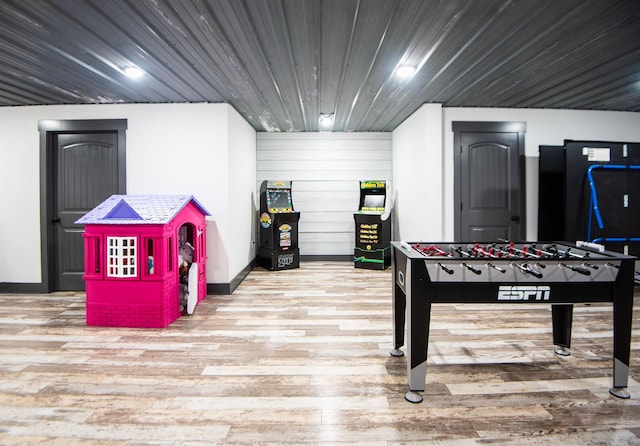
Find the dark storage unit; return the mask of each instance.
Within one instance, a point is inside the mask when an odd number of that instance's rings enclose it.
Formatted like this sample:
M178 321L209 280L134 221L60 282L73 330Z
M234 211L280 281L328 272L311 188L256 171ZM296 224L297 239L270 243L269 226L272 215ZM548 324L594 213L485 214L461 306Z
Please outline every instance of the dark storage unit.
M294 211L291 194L291 181L263 181L260 190L260 241L258 255L259 264L268 270L278 270L299 268L298 225L300 214Z
M539 146L539 169L538 219L538 240L566 240L564 235L565 229L565 179L564 146Z
M582 240L603 244L608 250L636 256L640 255L640 143L589 141L576 141L566 140L563 148L548 146L540 146L539 218L538 235L540 240L551 240L556 239L573 241ZM562 214L557 213L562 202Z

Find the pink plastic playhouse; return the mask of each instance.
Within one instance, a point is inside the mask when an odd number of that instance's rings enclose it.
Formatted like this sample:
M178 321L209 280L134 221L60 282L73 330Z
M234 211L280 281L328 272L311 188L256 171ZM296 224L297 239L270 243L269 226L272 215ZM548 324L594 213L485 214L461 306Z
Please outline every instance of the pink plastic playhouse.
M166 327L187 311L187 302L189 294L194 305L206 297L206 216L211 214L192 196L113 195L92 210L75 223L84 224L86 301L86 325L136 327ZM194 268L188 281L190 268Z

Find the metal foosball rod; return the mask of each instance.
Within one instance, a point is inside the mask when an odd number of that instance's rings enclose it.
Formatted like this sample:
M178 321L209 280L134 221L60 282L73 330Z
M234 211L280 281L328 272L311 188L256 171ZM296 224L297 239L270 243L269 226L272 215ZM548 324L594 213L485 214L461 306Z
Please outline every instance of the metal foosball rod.
M512 262L511 265L515 267L524 273L532 275L537 278L541 279L544 275L539 271L533 269L526 263L519 264L516 262ZM506 255L503 257L500 255L494 258L503 258L507 259L516 256L512 253L496 246L493 246L493 248L497 249L499 253L503 253ZM506 272L497 266L490 264L487 265L502 272ZM527 252L520 250L516 250L523 254L526 257ZM542 256L537 256L533 255L535 259L539 259ZM512 245L514 243L508 242Z
M533 254L524 249L522 250L514 249L515 251L520 252L524 255L531 257L537 260L539 259L543 259L545 255L551 255L551 253L545 253L539 250L532 245L533 249L536 249L537 254ZM534 265L541 269L545 269L546 265L537 261ZM510 256L515 256L510 252L502 249L499 251L510 254ZM530 268L529 267L528 271L536 271ZM513 244L513 242L510 243Z
M529 265L525 263L521 264L519 264L516 262L512 262L511 265L517 268L521 271L525 273L530 274L539 279L543 277L542 273L533 269L531 269Z
M478 257L485 257L493 259L506 259L514 257L514 254L499 247L494 244L489 246L489 245L480 246L477 242L475 245L469 245L469 250L473 250ZM492 268L504 274L506 270L490 262L486 263L487 267ZM534 270L527 269L527 271L532 271Z
M556 253L556 256L560 256L566 258L584 259L588 258L590 253L586 252L584 256L575 253L571 251L572 247L569 247L564 251L557 248L554 243L550 245L543 245L543 249L551 251Z
M538 254L529 252L528 247L528 245L523 245L522 249L519 249L515 247L515 243L514 242L510 242L509 247L509 249L518 253L525 257L525 258L528 257L536 259L540 259L542 256L539 252Z
M433 245L421 247L420 243L416 243L413 247L416 251L423 255L428 256L451 256L451 254L443 250L438 246Z
M533 253L529 251L529 245L523 245L522 249L520 249L515 246L515 242L510 241L498 238L498 240L503 243L508 243L509 247L508 249L512 252L514 251L521 255L525 257L529 257L534 259L538 259L543 258L543 253L539 249L534 246L536 245L531 245L531 248L537 251L537 253Z
M460 246L456 246L450 245L449 249L456 252L462 257L469 258L473 258L474 256L470 253L463 250ZM481 270L480 270L473 266L464 262L462 262L462 266L477 275L481 274Z
M465 251L459 246L450 245L449 248L450 252L456 252L462 257L467 257L469 258L474 257L471 254Z
M488 253L494 258L503 259L507 259L511 258L516 257L513 253L506 250L494 243L489 248Z
M571 257L569 258L574 258L582 260L586 260L589 256L590 253L588 252L583 256L572 252L570 247L563 251L559 250L555 245L544 245L545 249L549 249L556 252L555 256L558 257L562 256L566 258ZM599 270L599 266L595 264L589 263L585 261L583 265L595 270ZM553 254L551 251L549 254Z
M447 252L443 250L438 246L433 245L429 247L431 251L435 251L439 256L450 256L450 253Z
M495 255L491 249L487 250L487 246L485 245L482 246L477 243L473 245L468 245L468 251L471 251L476 258L482 258L499 259L500 257L499 255ZM496 269L502 273L506 273L506 270L491 263L492 262L487 262L485 265L490 268ZM477 268L472 269L466 264L462 265L466 267L475 273L474 269L478 272Z
M491 258L498 259L502 258L502 253L509 254L507 251L503 251L498 249L498 253L496 255L495 250L496 249L495 245L480 245L477 243L468 245L468 251L473 252L475 257L483 257L481 258L487 257Z
M531 245L532 249L538 252L532 253L527 249L528 245L524 245L522 250L514 247L514 242L510 242L509 249L518 253L522 254L525 258L529 257L536 260L543 259L546 254L541 251L534 246L536 245ZM545 269L546 265L542 263L536 262L534 265L541 269ZM509 252L511 251L506 251Z
M546 250L538 248L536 244L532 244L532 248L535 249L542 254L551 258L558 258L560 255L557 251L555 252L546 251ZM547 246L549 245L544 245Z
M494 254L492 249L487 249L487 246L485 245L482 246L477 243L474 245L469 245L467 250L473 251L476 257L485 258L495 259L499 259L501 256ZM506 273L506 270L488 261L485 265L490 268L492 268L502 273Z
M487 246L485 245L481 245L478 243L474 243L476 244L469 244L467 248L468 251L473 252L474 257L494 257L494 253L487 251Z

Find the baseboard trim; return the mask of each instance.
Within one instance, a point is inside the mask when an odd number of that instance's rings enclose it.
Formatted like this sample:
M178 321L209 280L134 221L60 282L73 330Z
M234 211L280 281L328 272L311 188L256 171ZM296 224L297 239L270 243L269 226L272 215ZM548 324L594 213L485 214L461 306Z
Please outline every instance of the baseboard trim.
M353 262L353 255L300 255L300 261L344 261Z
M38 294L49 293L43 283L10 283L4 282L0 284L0 293L9 294Z
M239 286L252 270L256 264L256 258L255 258L232 279L230 283L207 283L207 295L227 295L232 294L235 289Z
M207 283L207 295L227 295L231 294L231 287L230 283Z

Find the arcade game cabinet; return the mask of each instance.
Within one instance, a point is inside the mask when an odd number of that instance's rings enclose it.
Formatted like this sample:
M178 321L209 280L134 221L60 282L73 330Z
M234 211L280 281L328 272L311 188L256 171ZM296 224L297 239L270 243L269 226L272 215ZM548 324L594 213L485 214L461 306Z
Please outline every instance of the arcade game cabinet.
M291 189L291 181L265 181L260 186L260 240L258 256L258 261L260 265L269 270L278 270L299 268L298 230L299 212L295 212L292 204Z
M388 181L360 181L360 199L358 212L354 214L355 224L355 235L354 266L358 268L383 270L391 265L391 251L390 247L391 235L391 201L388 195Z

